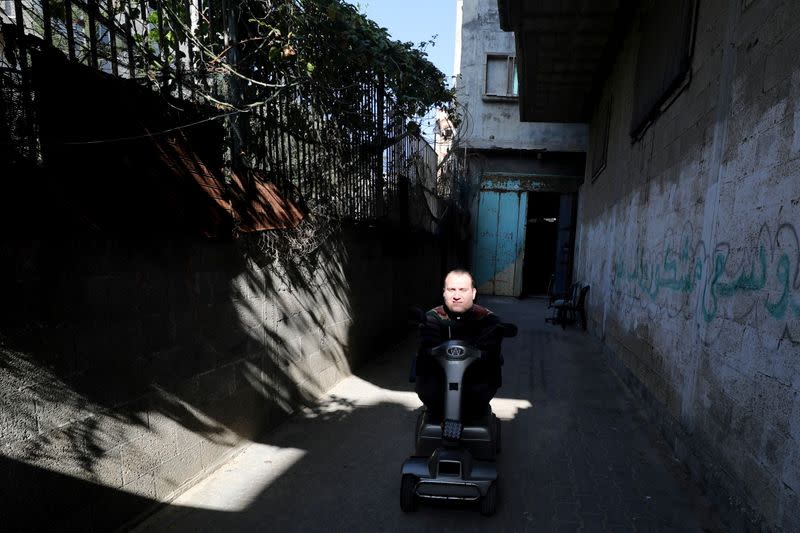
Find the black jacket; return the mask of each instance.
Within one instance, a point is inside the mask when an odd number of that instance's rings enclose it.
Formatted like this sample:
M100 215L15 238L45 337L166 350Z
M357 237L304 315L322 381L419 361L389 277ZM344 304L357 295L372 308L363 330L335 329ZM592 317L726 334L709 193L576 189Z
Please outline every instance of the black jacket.
M431 375L439 372L441 368L429 353L429 349L449 339L463 340L484 352L482 359L474 362L467 371L471 379L479 379L499 388L501 382L501 373L500 368L503 362L501 352L502 335L497 327L501 320L488 309L475 304L463 314L452 313L443 305L426 312L425 321L420 328L420 345L417 356L416 367L416 375Z

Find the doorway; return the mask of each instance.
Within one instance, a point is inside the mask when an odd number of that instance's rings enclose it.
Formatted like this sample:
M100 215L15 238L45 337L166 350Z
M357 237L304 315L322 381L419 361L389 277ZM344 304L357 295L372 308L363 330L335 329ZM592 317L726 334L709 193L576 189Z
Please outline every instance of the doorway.
M479 293L497 295L518 296L522 293L523 259L525 236L525 218L527 210L528 193L523 191L505 190L484 190L480 192L474 245L473 266L473 276Z
M526 234L523 273L523 294L529 296L547 294L550 281L553 277L556 269L560 206L560 200L561 194L556 192L529 192L526 225Z

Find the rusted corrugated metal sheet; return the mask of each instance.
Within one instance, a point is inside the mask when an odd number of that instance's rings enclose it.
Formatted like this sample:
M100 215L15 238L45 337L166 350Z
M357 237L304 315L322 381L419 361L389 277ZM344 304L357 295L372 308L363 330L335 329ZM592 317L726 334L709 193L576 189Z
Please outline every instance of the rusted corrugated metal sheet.
M59 201L68 205L72 226L134 235L183 233L198 234L213 238L228 238L237 233L293 227L303 219L300 206L286 199L259 172L243 177L235 176L227 184L223 172L224 131L218 121L203 121L213 110L198 108L182 102L181 107L135 84L74 64L55 54L34 54L33 85L37 95L44 169Z
M304 214L298 205L289 199L283 197L274 183L267 181L261 171L251 171L249 178L253 189L248 193L237 175L232 176L232 187L234 191L238 191L237 198L233 203L232 213L236 222L236 229L241 232L252 232L295 227L303 220Z
M212 172L191 148L183 135L179 133L171 137L159 139L154 138L153 143L161 157L162 163L184 182L194 184L209 203L207 212L214 222L213 226L231 226L236 232L245 233L294 227L302 221L304 214L298 205L289 199L283 197L276 186L267 180L263 172L251 170L244 181L235 173L231 175L231 183L227 186L219 173Z

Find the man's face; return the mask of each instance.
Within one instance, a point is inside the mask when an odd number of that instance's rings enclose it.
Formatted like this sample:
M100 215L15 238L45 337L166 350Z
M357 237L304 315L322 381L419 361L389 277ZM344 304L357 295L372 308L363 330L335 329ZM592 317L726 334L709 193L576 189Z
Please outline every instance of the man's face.
M462 313L470 309L473 305L474 299L476 295L476 289L472 287L472 281L469 275L463 274L452 273L447 276L445 280L443 297L446 307L450 310L457 313Z

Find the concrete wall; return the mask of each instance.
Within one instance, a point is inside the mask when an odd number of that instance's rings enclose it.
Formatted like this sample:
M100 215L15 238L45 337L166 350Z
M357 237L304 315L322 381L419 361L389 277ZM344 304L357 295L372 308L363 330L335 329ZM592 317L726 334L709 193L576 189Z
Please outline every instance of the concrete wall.
M496 53L515 54L514 33L500 30L497 2L481 0L458 0L460 26L456 30L457 63L455 69L458 98L463 107L463 121L458 133L462 147L488 149L544 150L570 152L585 152L588 128L585 124L523 123L519 122L519 104L516 98L501 100L484 96L486 60L486 53Z
M308 261L265 263L249 238L223 244L197 240L135 240L78 238L61 241L4 241L0 248L0 510L5 530L109 531L185 490L248 442L313 400L397 335L406 333L406 307L415 302L426 306L440 300L442 241L429 235L366 227L349 228Z
M800 3L759 0L744 2L700 1L691 82L637 142L629 136L639 32L636 19L604 89L612 104L607 166L594 183L587 177L580 191L576 278L592 285L587 306L593 330L606 341L618 370L652 407L676 452L728 514L731 530L800 531L800 273L800 12ZM591 127L600 127L596 116Z

